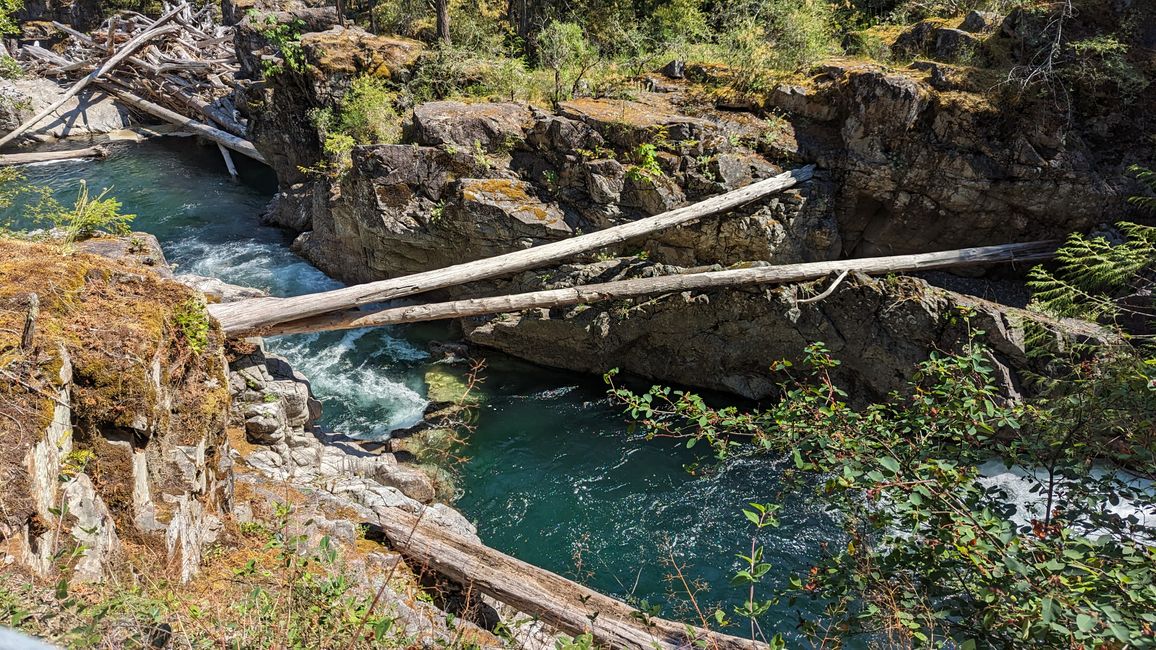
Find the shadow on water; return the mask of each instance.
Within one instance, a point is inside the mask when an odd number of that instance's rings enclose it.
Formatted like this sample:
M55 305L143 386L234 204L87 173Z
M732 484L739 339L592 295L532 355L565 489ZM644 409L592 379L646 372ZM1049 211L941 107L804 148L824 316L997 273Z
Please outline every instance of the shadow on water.
M699 596L701 604L738 604L746 589L730 586L729 579L738 565L735 553L749 551L751 529L740 512L748 502L775 499L783 461L742 458L711 474L693 476L683 468L698 457L681 446L628 434L622 412L608 401L601 379L541 368L494 354L485 372L484 395L462 470L463 493L457 505L476 524L485 543L614 595L667 603L664 616L685 615L665 595L676 587L666 579L670 552L689 578L708 586ZM178 273L195 273L264 289L276 295L294 295L341 286L288 250L290 238L284 231L260 225L259 216L276 188L267 169L238 159L244 183L231 182L215 147L199 147L190 140L170 139L113 147L109 159L28 167L25 171L30 182L51 186L60 201L70 204L82 178L96 191L106 186L137 217L133 227L156 235ZM268 344L308 376L325 407L325 427L376 439L419 421L426 403L423 375L432 362L425 343L448 335L445 326L428 325L271 339ZM760 535L778 582L807 569L821 542L835 538L835 526L809 494L787 497L780 528ZM766 616L766 627L789 632L791 610L784 604Z

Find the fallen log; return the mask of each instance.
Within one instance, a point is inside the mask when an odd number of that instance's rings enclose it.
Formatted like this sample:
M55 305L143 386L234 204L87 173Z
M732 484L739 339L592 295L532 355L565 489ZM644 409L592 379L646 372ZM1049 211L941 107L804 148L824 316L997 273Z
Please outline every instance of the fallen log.
M6 154L0 155L0 166L10 166L44 162L86 158L103 157L107 155L107 150L99 145L80 149L61 151L52 151Z
M377 326L461 318L522 311L528 309L562 307L602 301L714 288L793 283L820 279L834 272L859 272L873 275L903 272L913 272L1005 262L1024 262L1048 259L1054 254L1056 242L1043 241L946 251L933 253L757 267L633 279L553 290L416 305L386 308L371 312L356 311L327 314L271 326L260 331L265 336L351 329Z
M162 26L176 16L183 8L187 7L187 2L166 13L152 23L150 27L123 45L120 50L92 72L73 85L56 101L0 139L0 146L7 144L24 133L57 110L88 85L115 68L138 48L157 36L172 31L178 28Z
M244 139L192 119L141 98L117 85L100 82L99 85L120 101L192 132L209 140L263 163L267 162L251 142Z
M810 179L815 166L806 166L682 208L588 234L519 251L407 276L291 298L262 298L209 306L211 311L228 336L239 336L259 331L277 324L368 304L514 273L542 266L585 252L626 241L733 209Z
M571 635L590 633L597 647L624 648L635 650L683 650L700 647L712 650L753 650L767 648L766 644L648 615L620 601L584 587L577 583L447 531L442 527L394 507L387 517L378 517L377 521L390 545L410 560L411 566L423 566L464 586L472 588Z

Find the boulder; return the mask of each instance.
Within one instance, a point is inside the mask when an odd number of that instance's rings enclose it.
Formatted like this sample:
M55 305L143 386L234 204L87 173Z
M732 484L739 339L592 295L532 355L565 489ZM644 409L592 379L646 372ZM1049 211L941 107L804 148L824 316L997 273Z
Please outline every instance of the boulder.
M674 59L661 68L658 72L671 79L683 79L686 75L686 62L678 59Z
M531 125L531 114L527 105L519 103L484 103L470 104L454 101L439 101L420 104L413 111L412 139L422 145L432 146L447 145L472 151L478 149L487 153L507 153L525 142L527 128Z
M891 48L894 55L898 57L930 56L936 59L950 61L978 52L981 47L981 41L967 30L944 27L934 21L922 21L904 31L896 39Z
M124 129L132 125L133 121L127 112L121 109L108 94L101 90L89 88L69 99L51 117L41 121L28 134L43 138L56 138L87 135L104 134ZM8 131L55 102L64 94L68 87L47 79L29 78L3 82L0 86L0 104L4 107L0 112L0 120L14 123L9 127L0 126L3 130Z
M590 160L584 164L586 188L592 201L599 204L613 204L617 203L624 188L625 180L625 170L619 162L613 159Z
M993 31L1001 26L1004 17L997 13L976 10L972 10L967 14L959 25L959 29L972 33L981 33Z
M950 61L961 59L979 52L982 42L968 31L950 28L938 28L934 34L934 42L931 53L935 58Z
M658 140L677 142L689 140L702 141L720 137L722 130L714 123L707 119L692 117L679 113L666 96L650 93L640 93L639 100L577 99L559 103L559 114L567 118L583 122L594 129L609 142L625 150L633 150L641 144L653 143Z
M534 186L524 181L500 179L464 179L459 183L460 201L458 209L475 221L474 227L478 228L483 236L494 241L515 241L523 237L546 238L559 238L572 234L573 230L565 221L565 216L556 205L546 203L533 196Z
M587 151L592 152L602 147L605 142L602 136L593 128L584 122L549 114L532 107L534 122L527 136L527 143L538 151L549 154L572 154Z
M668 176L661 174L632 170L626 176L621 198L622 205L640 209L644 214L654 215L669 211L685 203L685 196L681 188Z

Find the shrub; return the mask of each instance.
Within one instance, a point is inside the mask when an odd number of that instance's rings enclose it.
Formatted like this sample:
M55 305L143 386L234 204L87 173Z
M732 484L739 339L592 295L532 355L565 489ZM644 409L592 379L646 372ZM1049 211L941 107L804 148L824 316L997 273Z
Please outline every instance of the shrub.
M704 40L710 36L710 30L699 0L673 0L658 7L650 16L650 27L657 41L664 43L686 43Z
M0 0L0 34L12 34L20 31L19 26L15 19L15 14L25 7L23 0Z
M176 326L189 350L198 355L204 352L209 342L210 325L205 307L202 301L195 299L190 299L181 305L173 312L173 321Z
M556 21L552 21L538 34L537 41L539 62L544 67L553 71L554 79L553 102L558 103L563 99L564 85L564 78L568 76L572 78L571 95L576 91L584 74L598 59L597 52L586 39L582 29L578 24Z
M1076 95L1103 95L1106 90L1114 97L1120 97L1127 101L1132 99L1148 86L1149 80L1126 59L1129 47L1110 35L1101 35L1068 43L1070 62L1065 66L1063 75L1069 80Z
M358 144L395 143L401 139L401 119L393 105L398 95L389 88L385 81L379 78L370 76L361 76L354 80L349 91L340 102L334 120L334 129L337 133L346 135ZM331 144L338 148L345 148L347 141L333 141L332 143L327 140L327 147Z
M289 23L279 23L273 15L258 16L255 10L250 10L249 18L255 23L260 34L267 40L275 55L279 60L263 60L262 71L266 77L276 76L286 70L303 71L305 66L305 58L300 39L305 25L299 18Z

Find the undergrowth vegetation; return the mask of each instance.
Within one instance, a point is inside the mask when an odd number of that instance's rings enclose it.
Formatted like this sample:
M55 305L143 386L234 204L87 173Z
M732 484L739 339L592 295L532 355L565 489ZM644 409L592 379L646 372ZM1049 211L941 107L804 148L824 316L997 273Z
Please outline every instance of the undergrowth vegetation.
M1116 11L1111 20L1098 20L1104 0L741 0L662 0L658 2L588 0L515 4L497 0L452 0L449 43L437 38L431 4L414 0L352 7L351 18L372 31L421 39L429 45L405 80L362 76L333 107L315 112L331 168L343 169L352 145L399 141L402 117L417 103L445 99L523 101L549 106L577 97L631 99L654 84L646 75L673 61L672 74L683 75L711 95L757 99L785 82L806 85L817 64L834 56L867 59L895 69L907 69L912 60L926 57L953 65L961 87L1022 111L1025 101L1074 120L1081 111L1095 113L1105 100L1131 102L1148 90L1152 64L1137 45L1140 25L1154 17L1150 8L1137 5ZM973 29L956 53L943 57L932 52L895 49L896 39L920 20L935 28L958 28L969 11L984 12L985 27ZM276 51L266 74L303 67L298 25L262 24L261 30Z
M918 367L906 391L858 409L830 376L839 363L821 342L808 346L800 372L785 361L773 369L783 376L780 401L764 409L714 408L696 394L659 387L642 394L611 384L611 394L648 436L684 440L687 447L706 444L721 463L736 455L771 454L791 459L784 480L796 490L812 490L839 515L844 538L821 543L812 569L800 575L776 576L757 545L739 555L744 564L735 581L753 585L746 605L702 619L702 624L726 625L732 616L751 621L751 636L780 646L783 640L755 626L760 611L807 602L790 626L821 647L840 647L851 638L877 642L889 647L1149 647L1156 643L1156 409L1156 312L1151 299L1156 280L1156 227L1123 222L1110 232L1072 236L1058 253L1055 265L1032 270L1033 309L1058 317L1080 316L1105 328L1084 341L1040 325L1027 327L1028 351L1047 371L1027 378L1024 397L1008 391L997 379L993 354L965 311L952 318L968 332L958 349L934 353ZM777 504L754 504L745 516L757 526L776 525ZM1140 178L1151 185L1152 174L1139 170ZM1147 207L1151 198L1133 201Z
M0 211L18 204L23 208L16 217L0 224L0 235L12 237L51 239L63 242L66 246L97 235L125 235L135 215L122 212L122 204L110 194L110 188L104 188L96 197L92 196L86 182L80 181L77 197L71 206L61 205L48 187L29 185L18 167L0 168Z

